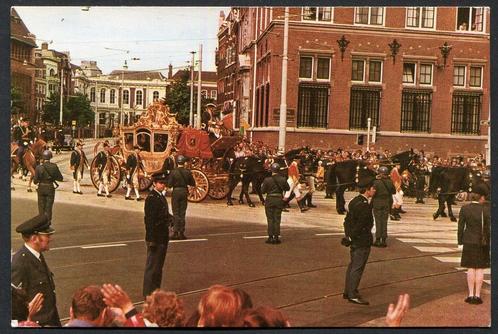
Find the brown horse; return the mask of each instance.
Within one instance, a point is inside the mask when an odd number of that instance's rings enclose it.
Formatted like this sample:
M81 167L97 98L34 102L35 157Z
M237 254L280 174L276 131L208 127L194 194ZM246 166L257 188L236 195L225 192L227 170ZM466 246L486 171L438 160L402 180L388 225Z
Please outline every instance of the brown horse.
M29 178L27 191L32 192L31 184L34 177L36 165L40 158L47 145L45 141L41 139L37 139L34 143L28 146L23 155L22 158L25 169L30 172L30 178ZM18 147L17 143L11 143L11 177L13 178L15 173L18 169L20 165L20 162L16 154ZM22 177L24 177L26 171L22 169ZM12 186L10 186L12 190L16 189Z

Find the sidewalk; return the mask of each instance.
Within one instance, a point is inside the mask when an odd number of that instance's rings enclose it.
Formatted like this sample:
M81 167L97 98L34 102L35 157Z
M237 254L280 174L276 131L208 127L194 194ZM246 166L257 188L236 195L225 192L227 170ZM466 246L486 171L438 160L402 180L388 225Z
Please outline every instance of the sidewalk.
M464 302L464 299L468 296L466 291L446 296L442 298L433 300L427 303L411 308L406 315L401 324L402 327L482 327L491 325L491 294L489 289L483 287L481 295L484 304L478 305L471 305ZM367 322L359 326L362 327L385 327L385 318L381 317Z

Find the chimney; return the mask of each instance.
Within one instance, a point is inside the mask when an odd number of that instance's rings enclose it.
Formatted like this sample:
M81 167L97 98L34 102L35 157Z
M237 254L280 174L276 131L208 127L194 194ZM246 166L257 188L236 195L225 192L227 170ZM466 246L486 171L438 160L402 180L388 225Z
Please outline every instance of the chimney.
M168 79L171 79L173 75L173 67L171 63L170 63L168 67Z
M47 42L43 42L42 45L42 50L48 50L48 43Z
M221 27L221 26L225 20L225 14L223 10L221 12L220 10L219 19L219 27Z

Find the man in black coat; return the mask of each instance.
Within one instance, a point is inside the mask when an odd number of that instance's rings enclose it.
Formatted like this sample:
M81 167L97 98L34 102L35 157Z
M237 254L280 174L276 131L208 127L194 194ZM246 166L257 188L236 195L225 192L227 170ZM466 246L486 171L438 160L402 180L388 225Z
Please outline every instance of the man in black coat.
M132 188L135 192L136 200L138 201L142 200L139 193L139 180L138 176L139 174L139 170L143 170L143 165L140 156L140 147L137 145L134 146L134 151L128 155L126 162L126 168L127 172L126 176L127 184L127 191L125 197L126 200L132 200L130 195Z
M63 177L58 167L55 163L51 163L52 153L50 150L45 150L42 154L42 163L36 167L33 182L38 185L37 193L38 199L38 208L40 214L44 213L47 215L49 222L51 222L52 216L52 211L55 195L55 190L58 186L57 181L62 181Z
M179 155L177 159L177 167L170 172L167 183L168 187L173 188L172 195L173 226L173 232L172 240L184 240L188 238L185 235L185 219L188 202L188 186L195 186L195 181L190 170L184 168L186 159L183 155Z
M389 169L385 166L381 166L379 169L379 174L374 182L375 195L372 199L373 213L375 217L376 235L376 240L373 246L378 247L387 247L387 227L389 215L393 200L392 196L397 192L389 176Z
M280 233L281 215L285 204L283 200L283 193L291 189L285 177L279 175L280 169L280 165L277 163L272 163L271 168L272 175L265 178L261 187L261 191L263 194L267 194L265 201L265 213L267 218L268 228L268 238L265 243L274 244L282 243L279 238Z
M41 326L61 326L56 304L55 286L52 273L46 263L42 252L49 251L50 236L56 231L50 227L50 222L47 216L43 213L26 221L16 228L16 232L21 233L25 243L17 253L13 254L11 268L11 283L15 286L25 290L30 301L40 292L43 296L43 301L41 310L32 316L32 320L36 322Z
M83 175L84 169L89 167L88 160L83 150L83 141L78 141L74 150L72 151L70 159L70 168L73 172L73 193L78 194L83 194L81 191L81 182Z
M375 189L371 178L361 180L358 184L360 194L354 198L349 202L347 215L344 222L345 234L350 244L350 255L351 259L346 272L345 286L343 298L353 303L363 305L369 305L369 303L361 298L358 292L358 287L369 256L372 243L373 240L371 230L373 226L373 222L372 205L369 203L371 198L375 195Z
M145 216L144 218L146 233L145 237L147 249L147 257L144 276L143 289L143 296L146 297L156 289L161 288L162 273L169 240L169 225L171 220L171 216L168 210L168 204L166 199L163 194L166 184L167 179L165 173L157 173L152 175L153 183L153 190L149 194L145 201L145 208L144 206Z

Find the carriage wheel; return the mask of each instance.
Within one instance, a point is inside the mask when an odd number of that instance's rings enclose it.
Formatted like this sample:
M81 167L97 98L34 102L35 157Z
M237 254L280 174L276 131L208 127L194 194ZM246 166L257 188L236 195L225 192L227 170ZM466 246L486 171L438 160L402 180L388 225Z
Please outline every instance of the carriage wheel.
M227 195L229 191L229 188L228 177L226 178L222 178L216 179L211 182L210 183L209 193L208 194L210 198L218 200L224 199Z
M110 173L109 192L111 193L115 191L118 187L121 180L121 169L119 163L115 157L111 156L111 169ZM99 182L99 176L98 169L96 165L96 159L94 158L91 163L90 172L92 183L97 190Z
M195 169L191 169L192 174L196 184L194 187L190 186L189 187L188 201L193 202L200 202L205 199L209 192L209 181L206 175L202 171Z
M138 178L139 182L139 191L144 191L150 188L153 182L150 176L146 176L142 174L140 174Z

